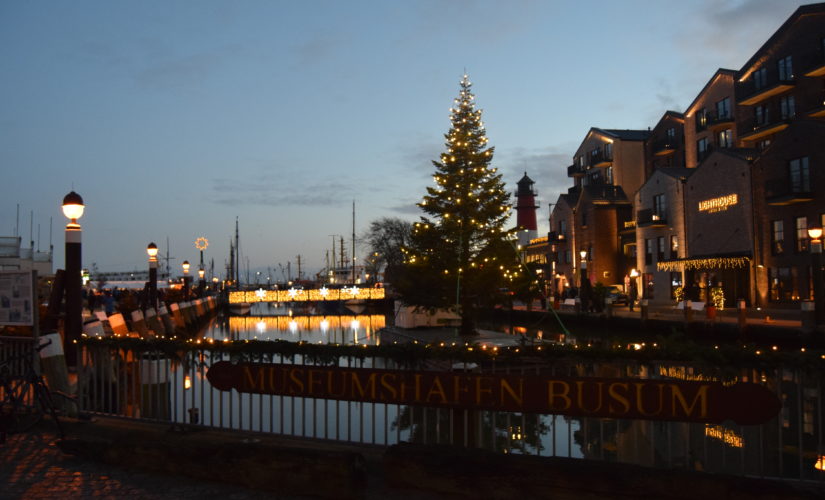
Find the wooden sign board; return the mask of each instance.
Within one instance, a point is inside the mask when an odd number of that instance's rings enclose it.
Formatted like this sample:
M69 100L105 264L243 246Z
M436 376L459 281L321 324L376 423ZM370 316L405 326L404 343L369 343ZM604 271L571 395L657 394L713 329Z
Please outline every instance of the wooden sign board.
M484 374L457 372L411 371L253 363L237 363L221 361L210 367L206 378L218 390L312 398L463 409L552 414L584 417L661 420L712 423L721 423L730 419L740 425L752 425L767 422L779 413L782 404L777 396L765 387L750 383L739 383L728 386L712 381L688 381L661 379L624 379Z

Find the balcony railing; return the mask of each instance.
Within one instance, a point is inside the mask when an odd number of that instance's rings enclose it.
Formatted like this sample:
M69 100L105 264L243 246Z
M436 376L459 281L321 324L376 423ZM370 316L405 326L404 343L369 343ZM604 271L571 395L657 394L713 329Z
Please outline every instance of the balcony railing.
M601 151L596 154L592 154L590 157L590 167L608 167L612 165L613 160L612 153L606 153Z
M788 127L790 118L781 119L775 119L771 118L760 120L752 118L743 122L740 131L740 139L744 141L754 141L775 133L780 131Z
M637 225L640 227L664 227L668 225L665 214L658 214L652 209L643 209L638 211L637 212Z
M742 96L738 102L741 105L755 105L771 97L779 94L791 89L795 86L795 81L792 79L781 80L776 77L770 79L768 84L756 90L751 81L740 87Z
M654 142L653 147L653 151L654 155L659 156L663 156L668 155L672 153L678 149L680 145L680 139L673 137L668 138Z
M721 114L723 115L711 114L707 114L707 124L710 129L713 130L721 129L730 126L734 123L734 119L732 113Z
M807 202L815 199L810 188L810 182L791 182L790 178L786 177L780 177L769 180L766 184L766 189L765 193L766 201L769 205L778 206L791 205L791 204Z
M567 177L580 177L585 175L585 169L581 166L574 164L567 167Z

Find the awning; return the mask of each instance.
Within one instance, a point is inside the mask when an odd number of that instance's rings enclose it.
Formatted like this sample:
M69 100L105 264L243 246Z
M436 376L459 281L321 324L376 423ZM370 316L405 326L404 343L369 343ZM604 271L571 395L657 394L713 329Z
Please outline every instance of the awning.
M725 269L744 268L748 267L752 258L749 252L746 254L724 254L693 257L657 262L657 270L670 272L697 269Z

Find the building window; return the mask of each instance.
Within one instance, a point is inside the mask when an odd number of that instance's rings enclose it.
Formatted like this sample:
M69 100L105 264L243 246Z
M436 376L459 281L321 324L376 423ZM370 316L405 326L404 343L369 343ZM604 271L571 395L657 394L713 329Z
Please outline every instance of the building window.
M587 213L583 211L581 214L581 224L583 227L587 227Z
M608 160L612 159L612 143L605 143L603 147L605 160L606 159Z
M797 277L796 268L769 268L769 294L770 300L775 302L784 301L792 301L798 294L796 291Z
M658 194L653 196L653 210L654 220L666 220L666 201L665 194Z
M780 111L781 119L785 120L791 118L795 116L795 99L793 95L788 95L780 97Z
M605 178L606 176L605 182L612 185L614 180L613 175L613 168L612 166L605 168Z
M657 262L661 262L665 260L665 239L664 235L657 238Z
M707 156L709 152L708 143L707 138L702 138L697 141L697 157L699 161L704 160Z
M649 265L653 263L653 240L649 239L645 239L645 265Z
M771 140L769 139L762 139L764 140L759 140L757 143L757 147L760 151L765 149L771 144Z
M678 239L677 235L671 235L670 240L670 260L674 260L678 258Z
M754 71L753 75L754 89L759 90L767 85L767 69L764 67Z
M717 135L717 143L720 148L729 148L733 146L732 137L732 129L726 129L718 132Z
M654 281L654 273L644 273L643 278L645 286L644 297L648 299L653 299L654 297L655 284Z
M670 298L675 299L676 297L675 292L676 288L682 287L682 274L679 272L670 272Z
M566 220L562 220L558 222L559 235L562 239L567 237L566 236Z
M697 112L696 117L696 130L698 131L705 130L708 124L707 109L703 108Z
M804 252L808 250L809 244L809 240L807 232L807 217L796 217L795 221L796 241L796 252Z
M802 193L810 191L810 183L808 163L808 157L804 157L792 160L789 163L790 189L792 193Z
M755 127L763 126L769 123L769 108L764 104L762 105L757 105L754 109Z
M771 235L772 247L772 255L782 255L784 252L784 225L782 220L776 220L772 222L772 231Z
M791 80L793 79L792 58L791 56L786 56L778 61L778 66L779 80L784 81Z
M730 109L730 99L726 97L716 103L716 107L717 119L727 119L731 118Z

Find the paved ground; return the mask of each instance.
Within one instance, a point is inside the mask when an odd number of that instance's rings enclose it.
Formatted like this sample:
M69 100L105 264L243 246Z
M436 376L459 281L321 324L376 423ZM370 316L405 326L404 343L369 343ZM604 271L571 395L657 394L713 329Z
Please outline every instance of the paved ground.
M257 491L220 483L212 483L181 477L146 473L107 465L66 455L59 450L55 443L56 436L48 429L33 432L8 436L6 443L0 446L0 499L128 498L133 499L241 499L272 498L272 496Z

